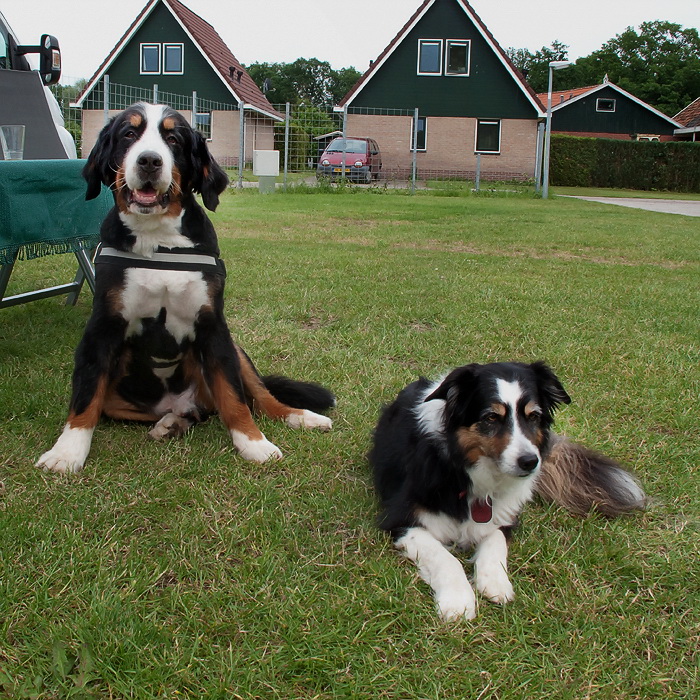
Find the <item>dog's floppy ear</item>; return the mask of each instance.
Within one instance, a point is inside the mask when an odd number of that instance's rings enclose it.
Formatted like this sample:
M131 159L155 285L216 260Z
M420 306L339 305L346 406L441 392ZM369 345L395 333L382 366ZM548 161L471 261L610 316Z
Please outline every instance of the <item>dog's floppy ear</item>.
M226 188L228 184L228 178L226 174L213 158L201 133L193 130L192 164L195 175L192 186L194 192L201 193L204 206L211 211L215 211L219 203L219 196Z
M546 405L543 407L551 418L555 409L561 404L567 404L571 403L571 398L563 387L560 381L549 366L544 361L538 361L530 365L537 379L540 394Z
M102 129L82 171L83 178L87 181L86 200L95 199L100 193L102 184L110 186L114 175L110 166L110 162L113 145L114 117Z
M457 392L469 391L475 384L475 371L478 365L474 364L469 364L455 369L446 376L438 387L429 395L424 400L425 402L436 399L440 399L447 400Z

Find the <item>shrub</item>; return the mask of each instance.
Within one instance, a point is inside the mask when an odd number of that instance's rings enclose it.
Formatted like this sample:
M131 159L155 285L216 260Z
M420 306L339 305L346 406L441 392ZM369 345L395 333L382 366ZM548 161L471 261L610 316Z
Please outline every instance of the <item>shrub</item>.
M681 192L700 192L700 143L684 142L644 142L552 135L551 142L550 180L553 185L676 191Z

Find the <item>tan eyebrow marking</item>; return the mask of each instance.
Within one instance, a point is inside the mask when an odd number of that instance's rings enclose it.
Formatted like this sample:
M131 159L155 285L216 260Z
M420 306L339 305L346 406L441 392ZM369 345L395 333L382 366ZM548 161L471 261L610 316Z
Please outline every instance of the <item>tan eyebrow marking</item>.
M505 404L496 403L491 404L491 410L498 415L505 418L507 411Z
M164 129L169 130L173 130L175 127L175 121L172 117L168 117L163 120L162 125Z
M129 117L129 121L132 126L136 128L137 127L139 127L142 123L142 117L140 114L134 113Z
M525 406L523 410L525 415L528 416L533 413L541 410L538 404L534 401L529 401Z

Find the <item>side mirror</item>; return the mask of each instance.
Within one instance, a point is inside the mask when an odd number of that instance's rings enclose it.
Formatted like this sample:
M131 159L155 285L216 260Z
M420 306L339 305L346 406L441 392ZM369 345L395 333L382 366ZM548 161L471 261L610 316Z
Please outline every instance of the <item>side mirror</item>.
M38 53L40 60L40 67L39 71L44 85L53 85L59 81L61 73L61 55L58 40L52 35L45 34L41 36L41 42L39 46L17 46L16 51L17 55L23 55L29 53Z
M51 35L45 34L41 38L40 63L40 74L45 85L53 85L59 81L61 74L61 54L59 44L57 38Z

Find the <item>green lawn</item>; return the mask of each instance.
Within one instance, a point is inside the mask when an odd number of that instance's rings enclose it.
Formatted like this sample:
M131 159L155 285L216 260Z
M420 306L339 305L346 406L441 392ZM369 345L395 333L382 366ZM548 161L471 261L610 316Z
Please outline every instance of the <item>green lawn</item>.
M252 698L290 700L331 699L696 698L698 683L700 543L698 400L700 393L700 239L697 219L566 200L525 197L413 195L379 192L259 195L248 191L227 193L215 218L228 271L226 310L232 332L262 370L322 382L338 394L333 433L298 432L262 419L262 431L286 453L284 461L260 466L238 458L217 418L168 445L148 442L145 426L104 423L98 427L85 471L69 478L42 473L32 463L57 437L65 419L73 352L89 312L89 293L72 309L56 297L0 312L0 698ZM476 621L448 626L438 620L428 589L374 525L375 505L365 455L379 406L420 374L432 376L464 362L542 359L552 364L574 401L558 415L557 429L626 463L640 476L653 501L648 512L621 520L581 519L539 502L527 507L511 549L510 568L517 599L504 608L482 601ZM10 293L36 283L56 283L73 275L70 255L19 263Z

